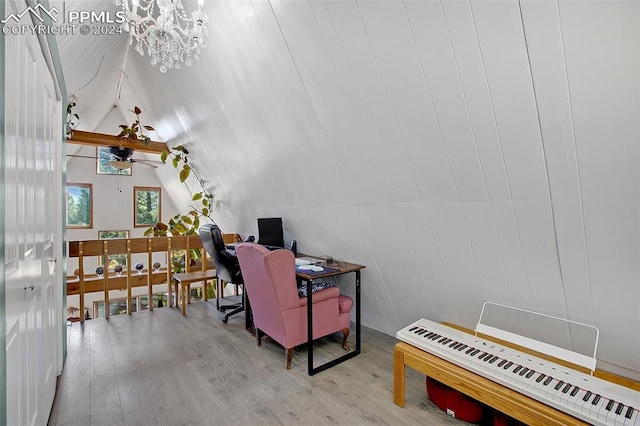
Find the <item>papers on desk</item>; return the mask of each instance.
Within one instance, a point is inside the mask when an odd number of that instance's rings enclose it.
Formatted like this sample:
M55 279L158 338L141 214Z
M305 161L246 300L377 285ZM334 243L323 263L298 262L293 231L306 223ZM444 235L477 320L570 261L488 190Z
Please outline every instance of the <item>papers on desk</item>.
M300 271L305 271L320 272L324 271L324 268L320 266L307 264L309 265L301 265L297 266L297 269Z
M322 259L320 259L309 257L298 257L300 258L295 258L295 266L313 265L318 264L322 262Z

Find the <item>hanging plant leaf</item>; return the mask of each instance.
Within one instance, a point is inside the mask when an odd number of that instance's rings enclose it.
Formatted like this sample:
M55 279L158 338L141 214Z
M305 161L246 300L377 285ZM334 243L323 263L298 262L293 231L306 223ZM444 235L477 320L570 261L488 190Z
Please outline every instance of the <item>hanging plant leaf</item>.
M189 176L191 171L191 169L188 165L184 165L183 169L180 172L180 179L181 183L184 183Z
M174 228L176 232L172 232L172 234L184 234L188 231L186 227L181 223L177 223Z

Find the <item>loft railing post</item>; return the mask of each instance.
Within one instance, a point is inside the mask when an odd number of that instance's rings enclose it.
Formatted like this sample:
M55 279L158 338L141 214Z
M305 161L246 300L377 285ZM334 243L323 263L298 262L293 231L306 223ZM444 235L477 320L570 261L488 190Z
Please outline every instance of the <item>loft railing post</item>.
M78 255L79 263L79 309L80 309L79 313L81 324L85 321L85 295L84 268L83 260L84 262L83 246L83 242L79 242L78 246L79 248L79 257Z
M167 274L168 296L169 298L168 303L169 307L173 307L172 284L172 261L171 263L172 255L172 250L171 237L167 237ZM177 305L177 299L176 302Z
M148 271L147 275L148 295L148 309L152 312L154 308L153 303L153 296L152 263L152 240L147 238L148 260Z
M185 272L191 272L191 264L190 241L190 236L187 236L186 241L185 267ZM181 286L181 297L186 299L187 303L191 304L191 289L190 284L186 286L187 288L187 294L185 294L185 286Z
M207 259L206 250L203 248L200 249L201 253L201 260L202 258L201 270L202 272L206 272L207 268ZM207 293L208 280L204 280L203 283L203 300L206 301L208 300Z
M131 267L132 263L131 254L131 240L127 238L127 274L126 278L127 290L127 311L130 316L132 312L132 298L131 275Z
M104 296L104 307L105 319L109 319L110 310L109 307L109 289L108 274L109 276L108 270L109 266L108 259L108 242L105 240L103 243L103 269L104 275L103 273ZM94 313L94 318L96 318L96 313Z

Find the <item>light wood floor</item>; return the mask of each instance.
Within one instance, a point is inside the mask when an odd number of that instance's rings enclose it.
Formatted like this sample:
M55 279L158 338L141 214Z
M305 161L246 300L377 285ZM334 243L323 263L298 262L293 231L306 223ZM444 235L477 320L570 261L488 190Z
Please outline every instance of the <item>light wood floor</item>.
M307 375L307 354L304 348L295 351L291 370L285 370L284 349L268 339L258 348L254 337L244 330L244 314L233 316L226 325L222 323L214 302L197 302L188 306L187 316L183 317L178 309L164 307L155 311L113 316L108 320L98 319L68 326L68 355L48 425L268 425L381 424L396 425L411 424L434 425L462 424L435 407L426 397L424 377L413 370L407 373L407 407L402 409L393 403L393 348L397 339L363 327L362 354L312 377ZM313 348L316 364L342 350L339 335L318 340ZM353 325L349 342L355 346L355 332Z

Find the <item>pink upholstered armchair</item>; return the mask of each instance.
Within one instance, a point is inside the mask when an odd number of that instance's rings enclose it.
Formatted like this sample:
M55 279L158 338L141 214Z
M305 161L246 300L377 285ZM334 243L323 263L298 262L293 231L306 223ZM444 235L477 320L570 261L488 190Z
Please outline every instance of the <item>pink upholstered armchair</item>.
M298 296L296 280L294 254L289 250L284 249L271 251L258 244L244 243L237 246L236 251L244 279L247 294L252 310L258 345L261 345L261 335L266 334L283 346L286 351L286 368L290 369L294 347L306 343L308 334L307 323L307 298ZM350 311L353 303L350 297L341 295L337 287L334 286L312 293L313 309L313 338L316 339L338 331L343 333L343 349L348 350L347 340L350 323Z

